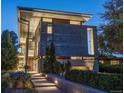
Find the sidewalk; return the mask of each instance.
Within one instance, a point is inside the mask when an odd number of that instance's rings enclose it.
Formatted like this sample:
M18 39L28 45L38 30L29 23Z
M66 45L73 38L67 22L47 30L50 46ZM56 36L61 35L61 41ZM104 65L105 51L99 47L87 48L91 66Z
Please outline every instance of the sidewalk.
M41 74L37 73L33 74L32 75L32 81L35 87L35 88L38 92L39 93L64 93L64 92L57 88L54 83L53 83L49 81L44 77L41 76Z

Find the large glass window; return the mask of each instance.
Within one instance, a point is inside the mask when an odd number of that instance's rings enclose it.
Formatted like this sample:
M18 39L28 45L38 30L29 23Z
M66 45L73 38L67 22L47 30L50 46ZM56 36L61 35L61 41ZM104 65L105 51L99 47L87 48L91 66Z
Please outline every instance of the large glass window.
M52 28L51 24L48 24L47 29L47 34L52 34Z
M89 55L94 55L94 46L93 33L93 28L87 28L87 37L88 47L88 51Z

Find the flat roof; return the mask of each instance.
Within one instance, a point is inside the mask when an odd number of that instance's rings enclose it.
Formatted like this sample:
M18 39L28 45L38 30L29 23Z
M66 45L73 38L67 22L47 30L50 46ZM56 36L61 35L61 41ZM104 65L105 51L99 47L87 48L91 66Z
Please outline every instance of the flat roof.
M36 8L24 7L18 6L18 8L17 6L18 10L23 10L37 12L48 13L61 14L69 15L76 16L80 16L91 17L93 15L91 14L80 13L74 12L70 12L57 10L43 9Z

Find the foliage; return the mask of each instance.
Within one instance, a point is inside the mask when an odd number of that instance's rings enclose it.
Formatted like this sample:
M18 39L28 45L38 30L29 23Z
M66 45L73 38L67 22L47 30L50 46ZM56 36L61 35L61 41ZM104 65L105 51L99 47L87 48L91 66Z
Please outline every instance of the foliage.
M114 65L106 64L100 64L99 66L99 70L100 72L113 73L123 73L123 64Z
M2 75L1 80L2 78L1 82L2 88L2 93L4 93L5 89L10 88L18 88L25 89L23 88L28 89L32 89L33 87L32 83L30 79L31 77L29 76L31 75L23 72L10 72L9 75ZM28 93L27 91L26 93Z
M55 54L55 50L54 45L52 42L51 45L46 48L46 56L44 64L44 72L46 73L50 73L57 74L61 72L62 72L61 65L59 62L57 62Z
M117 51L122 51L123 47L123 0L107 0L104 5L105 11L102 15L102 18L105 19L104 24L100 26L100 31L102 31L102 32L98 37L99 47L101 51L101 53L105 54L106 53L110 55L112 53L110 52Z
M67 61L67 63L65 63L65 65L64 69L66 72L70 71L71 67L71 65L70 61Z
M20 79L20 78L24 80L29 80L31 78L30 74L22 72L12 72L11 74L10 72L10 77L16 79Z
M4 93L4 90L9 86L7 82L6 81L2 81L1 84L1 93Z
M87 71L83 72L84 71L75 70L71 70L71 71L66 73L65 76L66 79L77 82L83 84L88 85L92 87L102 89L110 92L112 89L113 91L116 90L116 91L119 90L119 91L123 89L123 75L121 74L109 74L95 73Z
M4 70L13 70L11 69L16 68L18 62L17 53L18 55L17 48L18 50L18 46L17 42L18 44L17 37L17 36L15 32L6 30L2 32L1 39L1 59L2 57L1 62L1 69Z
M63 64L59 62L56 60L55 51L54 45L52 42L51 45L46 48L46 55L44 65L44 72L46 73L59 74L64 72L65 71L69 71L71 66L71 63L68 61L67 63Z

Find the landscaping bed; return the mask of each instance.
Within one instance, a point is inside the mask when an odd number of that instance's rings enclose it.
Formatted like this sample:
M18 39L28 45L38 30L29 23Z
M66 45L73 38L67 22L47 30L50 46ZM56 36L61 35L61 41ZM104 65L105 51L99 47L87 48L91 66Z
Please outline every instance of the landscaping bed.
M123 64L114 65L108 64L100 64L99 66L99 70L100 72L113 73L123 73Z
M88 71L83 72L85 71L73 70L72 70L70 71L65 74L65 78L68 80L69 80L83 84L96 88L108 91L108 92L115 91L122 91L123 89L123 75L121 74L107 74L99 73L95 73Z
M30 75L23 72L7 72L3 74L2 73L1 79L1 83L2 93L18 93L16 92L21 93L37 93L33 87L33 84L32 84Z

